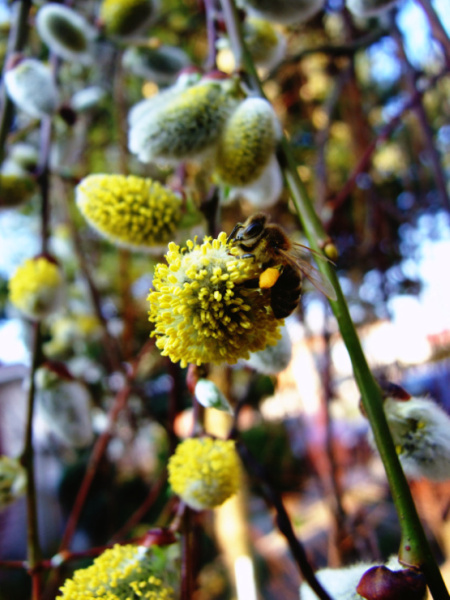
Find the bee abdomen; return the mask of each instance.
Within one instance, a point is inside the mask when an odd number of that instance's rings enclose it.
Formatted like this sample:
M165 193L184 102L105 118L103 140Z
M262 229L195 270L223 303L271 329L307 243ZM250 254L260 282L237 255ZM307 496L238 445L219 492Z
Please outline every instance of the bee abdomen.
M285 318L291 314L296 308L300 299L302 288L302 278L301 273L289 265L286 265L283 269L282 273L275 284L271 289L271 305L275 318L280 319Z

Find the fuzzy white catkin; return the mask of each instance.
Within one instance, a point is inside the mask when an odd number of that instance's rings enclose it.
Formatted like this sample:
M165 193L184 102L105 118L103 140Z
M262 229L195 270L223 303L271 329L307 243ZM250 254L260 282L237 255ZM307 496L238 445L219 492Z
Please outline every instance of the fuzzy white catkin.
M129 118L130 127L129 134L129 149L143 163L154 161L166 164L176 164L181 160L194 160L202 156L214 146L220 135L227 118L235 107L236 101L230 87L230 82L214 80L203 80L199 83L180 90L178 86L162 93L163 97L158 98L159 94L149 100L148 104L134 109Z
M72 61L77 61L85 64L91 62L92 58L92 43L97 34L96 29L80 14L71 8L55 3L47 3L39 9L36 18L36 28L41 38L51 51L59 57L65 60Z
M407 476L413 479L425 478L436 481L442 481L450 479L450 416L430 398L424 397L411 397L407 402L388 397L384 403L384 408L391 433L399 455L399 459ZM370 442L374 445L372 437Z
M59 102L59 94L51 71L49 67L43 63L33 58L27 58L6 72L4 76L4 81L7 93L15 105L22 110L32 118L41 118L47 115L53 114L57 109Z
M66 381L59 379L43 367L38 370L36 376L38 413L54 436L61 442L70 447L81 448L90 444L93 439L93 431L91 414L90 397L85 387L79 381Z
M286 25L291 25L305 22L319 12L325 4L325 0L277 0L275 3L274 0L241 0L241 5L252 15Z
M352 566L336 569L328 568L322 569L316 572L317 579L334 600L360 600L363 598L355 591L364 573L369 569L377 565L377 563L360 563ZM318 600L318 596L314 593L306 582L300 586L300 600ZM392 556L385 565L394 572L403 569L396 556Z
M379 15L389 10L397 4L400 0L346 0L347 7L353 14L359 17L371 17Z

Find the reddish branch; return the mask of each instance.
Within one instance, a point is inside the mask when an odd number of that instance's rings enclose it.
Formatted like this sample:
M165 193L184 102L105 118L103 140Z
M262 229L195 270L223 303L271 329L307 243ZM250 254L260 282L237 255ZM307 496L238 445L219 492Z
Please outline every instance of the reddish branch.
M445 69L429 79L428 83L425 85L420 90L416 88L414 92L398 112L381 130L371 143L367 147L361 158L352 172L345 185L337 195L326 204L332 213L343 204L354 188L359 175L366 170L370 163L373 154L379 144L389 138L395 129L401 124L404 114L415 106L420 102L424 94L435 86L444 76L448 75L448 71Z

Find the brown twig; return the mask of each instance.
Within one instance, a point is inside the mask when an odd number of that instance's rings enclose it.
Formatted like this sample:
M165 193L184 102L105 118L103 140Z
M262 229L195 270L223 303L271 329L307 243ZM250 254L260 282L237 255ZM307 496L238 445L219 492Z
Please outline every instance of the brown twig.
M148 495L144 501L134 513L118 531L112 536L112 541L118 541L123 539L128 532L140 523L142 519L154 504L159 497L162 491L167 484L167 470L164 469L154 484L150 489Z
M434 175L436 187L442 203L444 207L450 210L450 199L447 190L447 183L441 163L441 159L433 139L433 132L430 126L421 97L419 97L412 108L421 128L425 147L431 166ZM404 47L404 43L402 35L396 24L395 19L392 17L391 28L391 35L397 46L397 48L404 70L405 79L407 88L412 97L415 95L417 90L417 75L415 70L409 61Z
M26 503L27 509L27 555L28 567L32 582L32 600L39 600L40 594L40 573L36 568L41 558L37 514L37 510L34 457L33 438L33 422L35 403L35 373L41 361L41 326L39 322L33 323L33 335L34 333L32 355L32 362L29 377L30 380L27 398L27 413L24 446L21 461L27 473Z
M302 576L316 594L322 600L332 600L328 593L323 588L315 576L314 572L308 560L303 546L295 534L289 517L279 494L274 490L269 481L269 478L262 465L258 462L241 441L237 441L236 448L245 466L251 475L257 479L262 490L266 503L276 511L276 524L288 543L291 553Z
M433 37L439 41L443 50L448 70L450 67L450 39L445 29L430 0L417 0L426 14L431 28Z
M399 110L397 114L382 128L378 134L367 147L342 189L336 196L326 204L330 210L331 214L344 203L347 198L354 188L359 175L366 170L377 147L380 143L389 138L395 129L401 124L404 114L413 108L426 92L434 87L438 81L448 74L446 68L428 80L428 83L419 90L416 88L414 92Z

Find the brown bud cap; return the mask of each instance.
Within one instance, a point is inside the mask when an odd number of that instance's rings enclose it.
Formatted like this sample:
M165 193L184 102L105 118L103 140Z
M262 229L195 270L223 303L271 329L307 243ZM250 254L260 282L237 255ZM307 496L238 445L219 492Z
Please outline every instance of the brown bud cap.
M146 547L150 547L154 545L161 546L169 545L174 543L178 540L175 535L171 530L163 528L155 528L147 531L147 532L139 542L140 545Z
M410 568L397 571L392 571L383 565L377 567L373 567L364 573L356 589L357 593L367 600L397 600L401 599L416 600L424 600L426 593L426 585L424 575L415 569Z
M61 379L67 381L73 381L76 379L64 363L60 361L46 360L42 366L58 376Z

